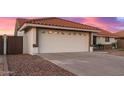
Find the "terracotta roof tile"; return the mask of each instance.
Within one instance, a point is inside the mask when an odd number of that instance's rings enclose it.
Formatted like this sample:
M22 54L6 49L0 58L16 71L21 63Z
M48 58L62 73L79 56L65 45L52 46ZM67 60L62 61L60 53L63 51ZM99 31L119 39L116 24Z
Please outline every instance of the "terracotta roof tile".
M115 33L113 33L119 37L117 38L124 38L124 31L120 31Z
M116 37L118 36L114 34L109 31L102 29L99 30L101 31L97 33L98 36L111 37Z
M19 30L17 29L21 27L19 26L22 26L27 20L28 19L18 18L17 17L16 22L15 30Z
M65 27L76 28L81 29L96 30L100 30L96 27L95 27L87 25L74 22L59 18L53 17L49 17L51 18L47 18L35 19L29 19L17 20L19 24L18 27L19 28L15 30L17 30L25 23L37 24L42 25L54 26Z
M16 31L25 23L35 24L44 25L53 26L66 27L77 28L82 29L95 30L99 30L101 31L97 34L100 36L111 37L116 37L118 36L110 32L103 29L99 29L99 28L87 25L79 23L74 22L59 18L53 17L48 17L50 18L46 18L34 19L26 19L18 18L16 21L16 27L15 31Z

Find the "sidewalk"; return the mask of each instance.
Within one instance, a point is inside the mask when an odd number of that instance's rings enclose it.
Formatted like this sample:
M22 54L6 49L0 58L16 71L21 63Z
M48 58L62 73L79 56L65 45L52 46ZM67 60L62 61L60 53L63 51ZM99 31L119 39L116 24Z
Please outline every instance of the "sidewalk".
M9 75L7 62L6 57L5 55L0 55L0 76L8 76Z

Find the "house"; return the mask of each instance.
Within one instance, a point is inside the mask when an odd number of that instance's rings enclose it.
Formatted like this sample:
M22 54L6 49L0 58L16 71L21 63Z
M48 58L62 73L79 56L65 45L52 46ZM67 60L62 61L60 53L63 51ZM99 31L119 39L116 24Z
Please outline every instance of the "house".
M97 49L99 50L100 49L108 49L117 48L117 42L116 38L117 36L110 32L103 29L100 29L100 32L94 34L93 37L93 41L94 49L98 50Z
M16 36L23 36L23 53L33 54L42 53L50 53L67 52L89 52L93 51L92 42L93 44L93 35L91 34L99 32L99 29L95 27L89 26L87 25L74 22L59 18L53 17L51 18L31 19L18 19L16 20L15 33Z
M124 31L122 30L123 31L119 31L113 34L117 35L117 38L124 39Z
M117 44L118 48L124 48L124 31L120 31L113 34L117 35Z

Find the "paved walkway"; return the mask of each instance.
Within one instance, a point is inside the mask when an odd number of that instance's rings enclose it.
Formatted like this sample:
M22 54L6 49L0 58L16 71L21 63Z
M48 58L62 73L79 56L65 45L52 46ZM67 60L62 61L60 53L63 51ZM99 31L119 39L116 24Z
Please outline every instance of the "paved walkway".
M47 59L53 63L73 73L77 75L96 76L109 76L124 75L124 57L116 56L103 53L84 53L80 52L78 53L56 53L38 54L41 56Z
M7 62L6 57L7 56L1 55L0 56L0 76L8 76L9 75Z
M3 57L4 56L0 55L0 63L3 63Z
M4 75L3 74L4 66L3 62L3 58L0 54L0 76Z

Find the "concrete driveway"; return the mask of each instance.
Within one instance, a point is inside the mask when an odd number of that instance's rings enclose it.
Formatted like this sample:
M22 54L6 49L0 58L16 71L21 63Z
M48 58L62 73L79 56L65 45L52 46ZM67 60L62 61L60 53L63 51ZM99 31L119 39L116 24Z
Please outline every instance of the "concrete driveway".
M41 56L55 64L73 73L77 75L90 76L111 76L124 75L124 57L116 56L103 53L87 53L79 52L77 53L47 53L39 54L39 56Z

